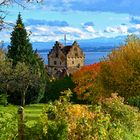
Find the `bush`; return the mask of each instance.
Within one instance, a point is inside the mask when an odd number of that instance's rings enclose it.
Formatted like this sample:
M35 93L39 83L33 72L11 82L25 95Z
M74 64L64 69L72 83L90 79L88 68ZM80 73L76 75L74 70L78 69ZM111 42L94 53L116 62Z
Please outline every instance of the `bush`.
M79 140L96 140L94 139L103 140L121 140L119 139L126 140L124 139L131 140L136 140L140 139L140 115L138 111L134 108L124 104L123 102L123 98L115 96L117 95L113 93L112 97L104 99L101 103L100 105L89 105L91 106L74 104L69 103L71 92L66 90L65 94L68 94L65 96L60 98L60 100L56 101L53 103L48 104L44 109L42 117L43 123L43 129L47 135L47 136L51 136L50 139L56 138L59 139L62 135L61 139Z
M3 109L5 110L0 110L0 140L15 140L17 138L18 134L18 126L17 115L16 110L13 106L9 106L5 108Z
M0 104L6 106L7 106L8 102L7 101L7 95L5 94L0 94Z
M137 109L125 104L124 103L124 99L120 97L117 96L117 94L112 94L112 97L104 99L102 103L102 111L108 113L106 114L110 114L111 118L110 120L111 122L111 126L109 132L110 135L108 136L112 139L117 139L115 138L116 136L120 138L116 138L119 139L136 140L140 139L140 114L138 110ZM117 132L117 134L114 133Z
M134 96L136 97L132 97L127 100L128 104L134 106L138 107L140 110L140 96Z

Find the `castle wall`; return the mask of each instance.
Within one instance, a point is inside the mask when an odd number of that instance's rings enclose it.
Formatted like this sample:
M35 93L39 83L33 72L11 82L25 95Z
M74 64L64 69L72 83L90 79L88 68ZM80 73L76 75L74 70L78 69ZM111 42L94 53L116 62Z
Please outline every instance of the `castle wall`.
M48 57L48 73L52 75L56 75L54 74L58 71L60 71L66 67L66 59L65 55L60 51L62 50L58 50L57 53L54 49L53 51Z
M67 67L80 67L84 66L84 58L82 57L78 57L80 58L67 58Z

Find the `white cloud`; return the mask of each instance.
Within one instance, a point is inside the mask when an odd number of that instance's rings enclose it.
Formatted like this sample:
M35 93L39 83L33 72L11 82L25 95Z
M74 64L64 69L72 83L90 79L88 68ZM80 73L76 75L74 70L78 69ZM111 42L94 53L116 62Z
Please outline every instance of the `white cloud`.
M95 33L96 32L94 28L91 26L86 26L85 28L88 32Z
M125 25L119 25L121 26L110 27L110 26L105 29L104 32L109 33L114 33L123 34L127 34L128 33L127 30L128 32L128 27Z

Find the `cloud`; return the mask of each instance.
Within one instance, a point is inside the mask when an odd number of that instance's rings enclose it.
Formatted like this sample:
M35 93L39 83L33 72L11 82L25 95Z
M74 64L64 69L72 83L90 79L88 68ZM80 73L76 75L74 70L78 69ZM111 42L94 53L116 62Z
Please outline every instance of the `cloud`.
M130 23L135 24L140 24L140 17L131 17L130 22Z
M88 22L82 23L82 27L85 31L89 32L94 33L96 32L93 26L94 26L94 23L90 21Z
M131 28L129 28L128 31L130 33L135 33L139 30L133 27Z
M140 3L140 1L138 0L85 0L87 1L79 0L59 0L59 3L58 0L45 0L43 5L42 6L45 10L58 11L67 11L71 10L76 11L89 11L106 12L124 13L126 13L134 15L139 15L140 13L139 7Z
M95 33L96 32L94 28L91 26L86 26L85 29L86 30L89 32Z
M140 30L140 24L134 24L136 25L131 25L128 29L128 33L137 34L139 34Z
M94 26L94 23L92 22L86 22L82 25L87 26Z
M31 31L32 33L30 37L33 42L40 41L46 42L50 41L63 40L64 36L65 33L67 36L67 40L74 40L89 39L99 37L102 35L98 33L98 35L92 28L90 29L89 27L92 27L87 25L88 29L86 30L82 28L72 27L68 26L64 27L51 26L43 25L32 25L27 27L27 30ZM87 31L88 30L90 31Z
M121 26L112 27L108 27L103 31L106 33L116 33L123 34L121 33L127 34L128 28L128 27L124 25L119 25Z
M57 26L62 27L69 26L69 24L65 21L54 20L54 21L41 20L35 19L27 19L25 23L26 26L31 25L44 25L53 26Z

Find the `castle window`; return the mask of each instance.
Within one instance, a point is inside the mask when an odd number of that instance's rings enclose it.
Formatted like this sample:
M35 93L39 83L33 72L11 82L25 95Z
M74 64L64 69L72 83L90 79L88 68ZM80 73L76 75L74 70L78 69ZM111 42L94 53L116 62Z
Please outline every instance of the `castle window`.
M77 66L77 68L80 68L80 62Z
M61 61L60 64L61 66Z
M58 58L58 53L56 53L56 58Z
M58 64L56 63L58 62L54 61L54 65Z
M72 64L74 64L74 61L72 61Z
M78 53L75 53L75 57L78 57Z

